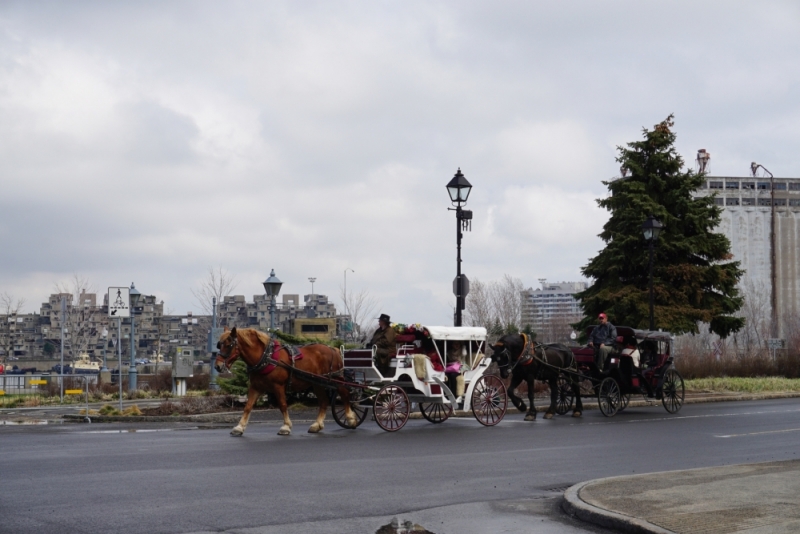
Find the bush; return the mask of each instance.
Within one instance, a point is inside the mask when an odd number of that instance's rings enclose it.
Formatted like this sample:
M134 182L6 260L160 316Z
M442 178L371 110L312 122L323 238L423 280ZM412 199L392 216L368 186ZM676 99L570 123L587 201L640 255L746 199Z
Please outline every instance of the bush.
M800 353L793 351L779 351L774 360L766 350L747 356L726 354L718 359L709 353L683 352L676 358L675 365L681 375L686 379L693 379L717 377L771 377L800 378Z
M158 407L146 409L147 415L190 415L229 410L234 407L234 400L233 396L227 395L209 395L195 396L182 397L180 400L169 399L165 399Z

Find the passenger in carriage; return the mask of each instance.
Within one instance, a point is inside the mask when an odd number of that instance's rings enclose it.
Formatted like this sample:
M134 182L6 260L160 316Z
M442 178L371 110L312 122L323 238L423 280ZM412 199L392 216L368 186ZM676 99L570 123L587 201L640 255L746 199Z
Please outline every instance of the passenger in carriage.
M640 365L640 353L636 345L636 341L634 337L629 337L626 339L620 336L616 339L622 348L619 353L623 356L627 356L631 357L633 366L639 369Z
M657 345L655 341L649 339L641 342L639 346L641 353L641 358L642 368L649 367L655 367L657 364Z
M424 340L422 344L422 351L431 361L432 368L436 371L441 372L446 370L437 350L437 347L443 351L443 346L441 341ZM435 342L437 346L433 346Z
M378 320L379 326L368 343L367 347L377 346L376 355L376 366L381 374L385 377L391 375L390 360L395 353L396 349L395 340L395 331L390 325L390 317L386 314L381 314Z
M466 355L466 348L461 341L455 340L448 344L446 367L445 371L448 381L448 386L453 393L458 397L463 395L463 379L461 376L461 371ZM461 385L459 388L459 382Z

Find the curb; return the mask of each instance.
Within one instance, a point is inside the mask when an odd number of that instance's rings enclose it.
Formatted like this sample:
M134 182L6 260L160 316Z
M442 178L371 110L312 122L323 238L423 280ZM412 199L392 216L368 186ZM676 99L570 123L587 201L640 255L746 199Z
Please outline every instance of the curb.
M564 512L583 521L621 532L632 534L675 534L674 532L652 524L645 520L629 516L594 506L583 501L580 497L580 491L587 485L620 477L610 477L583 482L572 486L565 491L562 506Z
M199 414L187 416L108 416L90 415L92 422L175 422L237 423L241 416L241 412L227 412L229 413L206 414ZM800 398L800 392L787 392L783 393L739 394L686 398L683 404L695 404L725 402L750 401L790 398ZM638 400L632 400L628 407L654 407L662 404L654 399L650 401ZM60 417L69 422L82 422L85 416L74 414L66 414ZM450 417L459 418L469 418L474 416L471 411L457 410ZM597 403L586 398L588 402L584 403L584 410L598 410ZM409 419L423 419L420 412L414 411L409 414ZM543 413L547 410L547 406L537 407L537 413ZM252 420L253 423L272 422ZM509 412L514 413L514 407L509 407ZM282 422L279 418L275 422Z

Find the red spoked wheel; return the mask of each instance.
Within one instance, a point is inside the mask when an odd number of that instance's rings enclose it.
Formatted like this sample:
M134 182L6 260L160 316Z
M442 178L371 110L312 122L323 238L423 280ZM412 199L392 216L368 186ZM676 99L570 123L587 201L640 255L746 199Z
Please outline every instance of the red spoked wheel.
M436 424L441 423L448 419L454 412L451 404L446 405L442 403L420 403L420 410L424 418L430 422Z
M408 397L403 389L395 385L390 384L383 387L376 396L374 403L374 416L377 423L382 429L391 432L399 431L406 423L409 417L410 409L410 403Z
M508 401L507 392L505 386L498 376L486 375L479 378L472 393L471 402L473 414L480 423L486 426L493 426L499 423L503 418L506 412Z

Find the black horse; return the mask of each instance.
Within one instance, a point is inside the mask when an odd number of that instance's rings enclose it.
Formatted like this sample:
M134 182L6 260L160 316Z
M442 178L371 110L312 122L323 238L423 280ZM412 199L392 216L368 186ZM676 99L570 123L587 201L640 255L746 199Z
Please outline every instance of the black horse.
M556 412L558 393L558 380L562 369L574 368L574 356L568 347L560 344L541 345L533 343L523 334L510 334L502 337L492 346L493 352L491 359L497 363L502 377L507 378L510 372L512 377L508 392L509 397L516 408L522 412L526 412L526 406L522 399L515 394L515 390L524 380L527 384L530 407L525 417L526 422L536 420L536 409L534 405L534 380L546 381L549 385L551 393L551 404L544 417L546 419L552 418ZM576 376L571 373L564 373L570 385L576 402L572 417L580 417L583 409L580 394L580 385Z

